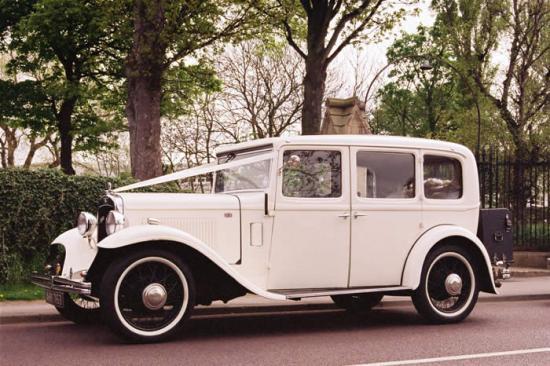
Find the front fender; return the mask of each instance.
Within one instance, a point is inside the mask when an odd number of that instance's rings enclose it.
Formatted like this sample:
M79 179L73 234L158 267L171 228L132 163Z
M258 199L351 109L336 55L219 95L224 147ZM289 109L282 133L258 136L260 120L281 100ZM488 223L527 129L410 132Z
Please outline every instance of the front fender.
M269 292L257 286L243 276L228 264L221 256L205 243L192 235L181 230L175 228L162 225L140 225L127 228L113 234L102 240L97 246L103 249L114 249L141 243L148 242L161 241L172 242L187 246L202 254L244 287L250 291L264 297L276 300L286 300L285 296Z
M490 288L485 288L484 291L497 294L494 282L493 274L490 259L483 243L471 232L461 227L450 225L441 225L430 229L423 234L416 242L413 246L407 258L402 277L402 286L415 290L419 287L424 262L430 250L439 242L444 239L451 237L461 237L465 239L478 250L483 256L489 278L487 282L490 283Z
M51 244L61 244L65 249L65 259L63 265L62 276L70 277L70 273L75 273L84 270L88 270L97 253L97 248L94 246L90 246L87 238L83 238L79 233L77 228L74 228L63 233L54 239Z

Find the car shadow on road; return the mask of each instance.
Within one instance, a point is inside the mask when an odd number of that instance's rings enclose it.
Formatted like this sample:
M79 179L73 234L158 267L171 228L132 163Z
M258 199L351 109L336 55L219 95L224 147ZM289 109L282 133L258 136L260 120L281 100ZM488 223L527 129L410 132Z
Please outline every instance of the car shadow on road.
M167 342L191 342L209 340L268 337L283 335L306 335L311 334L345 332L352 334L354 332L372 332L373 336L392 328L397 328L402 331L419 326L438 327L429 324L417 314L412 306L376 307L369 312L361 314L350 313L342 310L289 311L282 313L226 314L192 317L184 327L183 331ZM83 342L88 345L119 346L125 343L110 332L106 326L99 325L89 326L80 326L64 322L46 324L36 329L25 331L38 332L48 334L50 341L55 342L55 338L59 335L63 335L63 343L81 344ZM475 323L479 326L483 326L483 319L471 317L465 321ZM64 336L71 334L68 339Z
M403 308L376 308L365 314L354 314L342 310L306 311L279 313L238 315L226 315L222 317L216 317L192 318L183 333L177 339L209 338L230 337L268 336L280 334L301 334L327 332L347 331L396 327L416 326L425 322L419 317L413 309Z
M419 316L412 307L395 307L383 308L379 307L365 313L352 313L337 309L331 310L295 311L264 313L224 314L192 317L179 333L167 342L198 342L206 340L220 340L224 339L269 337L290 334L294 335L362 331L368 330L375 332L386 330L390 328L400 328L427 324L424 319ZM103 334L103 337L93 337L102 344L124 344L112 334L107 335ZM105 332L109 331L105 326Z
M184 327L182 331L167 342L189 342L209 340L227 340L236 338L265 337L284 335L301 335L342 332L352 333L356 331L377 333L394 328L404 330L424 325L429 328L438 327L438 325L428 324L424 318L420 317L412 306L399 306L397 307L377 307L366 313L351 313L340 309L315 311L289 311L282 313L226 314L192 317ZM118 343L114 335L102 338L102 343ZM470 318L465 321L483 323L482 319Z

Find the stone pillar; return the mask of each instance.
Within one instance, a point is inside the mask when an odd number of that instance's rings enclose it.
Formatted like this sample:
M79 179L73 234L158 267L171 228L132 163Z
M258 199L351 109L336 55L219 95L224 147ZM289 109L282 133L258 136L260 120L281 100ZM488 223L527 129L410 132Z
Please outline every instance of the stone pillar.
M347 99L327 98L325 103L326 109L324 119L321 126L321 134L372 134L370 127L365 117L365 104L359 100L356 96Z

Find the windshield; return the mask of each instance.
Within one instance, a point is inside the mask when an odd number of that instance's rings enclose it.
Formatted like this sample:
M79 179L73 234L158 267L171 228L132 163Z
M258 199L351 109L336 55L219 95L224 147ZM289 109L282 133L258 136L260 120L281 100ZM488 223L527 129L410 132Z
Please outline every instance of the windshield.
M266 159L234 167L220 170L215 173L215 182L214 193L220 193L233 191L252 190L262 190L268 187L269 182L271 161L270 159ZM272 146L270 145L244 151L224 153L218 157L218 164L226 163L231 161L235 161L260 155L272 150Z
M219 193L231 191L250 190L262 190L268 187L269 182L270 160L263 160L260 161L228 169L224 169L216 172L215 187L215 192Z

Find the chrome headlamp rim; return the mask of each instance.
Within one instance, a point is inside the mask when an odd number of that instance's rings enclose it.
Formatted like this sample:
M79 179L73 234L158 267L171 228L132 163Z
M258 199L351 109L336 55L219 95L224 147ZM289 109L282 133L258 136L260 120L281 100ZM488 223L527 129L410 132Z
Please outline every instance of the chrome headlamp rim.
M116 210L110 210L105 220L105 228L107 235L110 235L118 231L124 227L125 220L125 216L120 212Z
M114 206L114 210L123 214L124 212L124 202L121 196L117 194L110 193L106 196L109 197L113 202Z
M92 214L88 212L82 211L79 215L77 219L77 227L79 234L85 237L91 237L93 234L97 226L97 221L96 217Z

